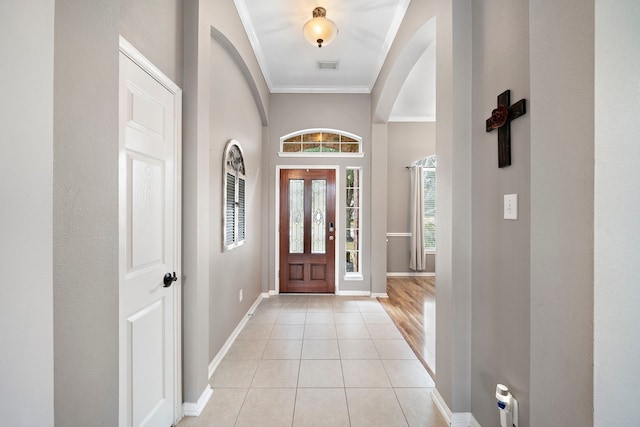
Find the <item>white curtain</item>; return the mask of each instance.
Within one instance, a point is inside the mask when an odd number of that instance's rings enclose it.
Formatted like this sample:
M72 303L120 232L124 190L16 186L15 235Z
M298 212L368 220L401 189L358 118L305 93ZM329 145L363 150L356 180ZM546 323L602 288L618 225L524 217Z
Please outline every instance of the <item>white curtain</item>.
M424 199L423 176L423 170L422 166L412 166L410 169L411 191L410 198L410 230L411 234L410 243L410 269L417 271L423 271L426 267L426 258L424 248Z

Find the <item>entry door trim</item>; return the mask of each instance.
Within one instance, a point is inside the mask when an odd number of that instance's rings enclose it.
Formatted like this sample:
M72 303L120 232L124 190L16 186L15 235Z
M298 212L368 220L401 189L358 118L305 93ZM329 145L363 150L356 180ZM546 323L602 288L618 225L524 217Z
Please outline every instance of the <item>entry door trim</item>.
M341 242L341 218L342 208L340 202L341 189L340 170L340 166L336 165L276 165L275 198L275 250L275 294L280 294L280 279L279 275L280 263L280 241L279 237L280 229L280 171L291 169L324 169L335 170L336 187L335 204L336 202L335 217L335 238L336 244L334 257L335 259L335 273L335 287L334 294L339 294L339 271L340 273L339 255L343 249Z
M181 258L182 248L181 244L182 204L181 196L182 184L182 119L182 90L120 34L119 39L119 51L130 59L143 70L174 95L175 117L173 118L175 122L175 173L174 234L176 240L174 256L178 280L171 287L174 297L174 389L174 422L178 421L183 417L182 394L182 382L181 311L182 301ZM120 395L119 400L119 425L126 425L127 406L125 400L123 408L123 397L127 394L122 391L127 373L120 369L119 380ZM124 194L123 187L127 183L119 176L119 199ZM119 365L123 365L125 356L121 347L119 357ZM125 268L122 255L124 251L120 247L120 269ZM122 210L125 205L122 200L119 200L119 217L123 214ZM120 229L120 241L122 246L124 230ZM119 143L124 144L121 138Z

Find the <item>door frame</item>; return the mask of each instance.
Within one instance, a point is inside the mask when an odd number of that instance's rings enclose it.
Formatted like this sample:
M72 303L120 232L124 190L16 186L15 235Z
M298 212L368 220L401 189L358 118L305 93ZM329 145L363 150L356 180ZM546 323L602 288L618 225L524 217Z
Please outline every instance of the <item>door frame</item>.
M275 294L280 294L280 276L279 272L280 266L280 240L279 236L280 228L280 170L305 169L327 169L335 171L336 188L335 195L335 235L336 246L334 255L335 261L334 295L339 294L339 274L340 270L339 257L341 246L340 244L341 230L340 226L341 222L340 187L340 165L276 165L275 183L276 187L275 194L275 240Z
M182 341L181 337L182 325L181 321L182 271L181 255L182 251L182 205L181 201L182 185L182 90L120 34L119 39L119 50L170 92L174 95L175 117L175 148L174 155L175 163L174 167L175 171L174 181L175 187L174 212L174 219L175 248L174 257L178 279L170 288L174 298L174 320L173 329L174 343L173 347L174 357L174 388L173 392L174 400L174 423L178 422L183 416L182 391ZM126 364L126 355L121 345L119 351L119 426L126 426L127 402L125 398L127 394L124 388L126 384L126 372L123 368ZM119 221L126 213L126 204L124 199L126 194L126 174L126 168L122 168L123 159L119 158ZM126 243L125 228L120 224L119 237L119 268L121 272L126 268L123 247ZM123 294L120 290L123 286L121 273L119 279L119 300ZM119 149L121 152L124 142L123 135L119 135ZM119 328L119 341L124 332Z

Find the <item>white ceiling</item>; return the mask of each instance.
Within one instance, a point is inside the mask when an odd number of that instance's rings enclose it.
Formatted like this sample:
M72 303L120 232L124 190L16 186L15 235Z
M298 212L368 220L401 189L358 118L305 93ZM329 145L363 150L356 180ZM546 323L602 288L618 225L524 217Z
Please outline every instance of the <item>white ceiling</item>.
M271 93L370 93L409 4L410 0L234 0ZM417 62L404 84L392 111L392 121L433 121L435 116L435 48L429 48ZM309 43L303 36L302 29L306 21L312 18L312 11L317 5L327 9L327 18L335 22L339 31L334 41L327 46L320 48ZM338 61L338 70L317 69L317 61Z

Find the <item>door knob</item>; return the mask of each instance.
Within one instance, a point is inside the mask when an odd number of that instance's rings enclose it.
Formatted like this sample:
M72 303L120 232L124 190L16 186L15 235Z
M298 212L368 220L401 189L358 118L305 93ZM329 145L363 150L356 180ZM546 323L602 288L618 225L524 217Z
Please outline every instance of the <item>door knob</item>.
M171 273L167 273L165 274L163 279L164 287L170 287L174 281L177 281L177 277L175 272L173 272L173 276Z
M329 236L329 240L332 241L334 240L334 236Z

